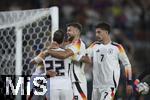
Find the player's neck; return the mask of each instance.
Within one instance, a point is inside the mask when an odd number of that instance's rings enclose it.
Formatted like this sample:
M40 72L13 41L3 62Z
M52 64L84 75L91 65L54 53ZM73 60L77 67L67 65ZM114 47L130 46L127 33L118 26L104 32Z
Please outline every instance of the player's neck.
M110 43L111 41L110 37L108 35L108 37L104 39L103 44L106 45Z
M74 42L80 39L80 35L76 35L78 36L75 36L72 42Z

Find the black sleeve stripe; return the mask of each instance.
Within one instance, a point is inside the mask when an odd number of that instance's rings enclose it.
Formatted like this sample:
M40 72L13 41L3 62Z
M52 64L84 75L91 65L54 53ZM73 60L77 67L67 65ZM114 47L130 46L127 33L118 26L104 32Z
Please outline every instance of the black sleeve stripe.
M75 80L75 81L79 82L79 80L76 75L74 69L74 62L73 65L73 73Z
M80 94L83 99L83 100L87 100L87 98L82 89L79 83L79 79L77 77L75 73L74 66L74 62L73 65L73 74L76 81L75 83L76 87Z
M119 44L115 42L111 42L111 44L115 46L119 46Z
M113 72L113 79L115 87L116 89L117 85L117 84L115 80L114 71Z
M72 64L68 63L69 64L68 69L68 74L69 76L70 69L70 65Z

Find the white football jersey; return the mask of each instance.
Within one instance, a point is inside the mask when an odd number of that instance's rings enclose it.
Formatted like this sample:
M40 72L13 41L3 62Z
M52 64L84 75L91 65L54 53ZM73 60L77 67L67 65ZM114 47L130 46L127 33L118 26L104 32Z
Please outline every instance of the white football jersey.
M125 66L131 66L127 56L122 45L112 42L110 44L104 45L100 43L95 43L90 46L87 50L88 55L93 58L93 88L107 88L108 86L117 88L119 80L120 76L120 66L119 62L120 60L124 67Z
M79 62L79 61L84 54L85 56L85 49L86 51L85 47L86 49L84 42L80 39L78 40L76 40L76 41L72 43L67 46L66 47L66 48L71 49L74 53L75 54L71 57L70 58L72 61L70 69L71 67L71 76L72 82L86 82L86 76L85 78L84 68L85 64L81 62Z
M48 78L48 83L50 80L50 88L53 89L67 89L69 88L70 90L71 86L71 82L69 74L70 73L69 68L70 70L70 64L68 64L72 62L71 61L70 59L63 59L65 60L55 58L50 56L47 56L45 59L46 69L47 71L50 70L56 71L58 74L58 75L54 77ZM64 51L64 49L60 48L56 49L53 50L60 51Z

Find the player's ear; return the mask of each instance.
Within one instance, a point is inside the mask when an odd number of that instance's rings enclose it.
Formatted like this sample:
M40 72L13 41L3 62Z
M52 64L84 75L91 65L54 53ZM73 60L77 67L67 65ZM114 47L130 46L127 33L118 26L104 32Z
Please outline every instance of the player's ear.
M80 33L80 30L76 28L76 30L74 30L78 33Z

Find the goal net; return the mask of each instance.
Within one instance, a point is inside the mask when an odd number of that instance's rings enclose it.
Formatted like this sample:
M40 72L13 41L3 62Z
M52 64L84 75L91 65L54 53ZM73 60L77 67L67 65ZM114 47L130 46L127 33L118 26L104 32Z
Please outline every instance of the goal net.
M26 10L16 11L0 12L0 75L30 75L32 74L34 70L34 66L29 64L30 60L39 53L42 49L47 47L51 41L53 34L58 28L58 8L56 7L52 7L50 8L39 9L33 10ZM0 81L2 82L3 81L0 77ZM1 89L0 92L2 92Z

